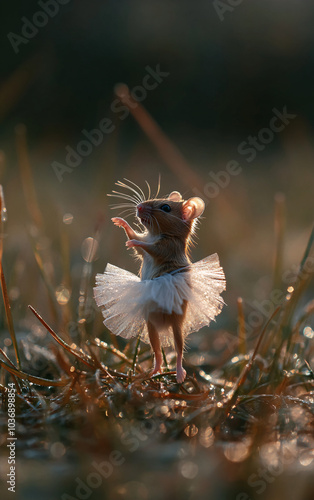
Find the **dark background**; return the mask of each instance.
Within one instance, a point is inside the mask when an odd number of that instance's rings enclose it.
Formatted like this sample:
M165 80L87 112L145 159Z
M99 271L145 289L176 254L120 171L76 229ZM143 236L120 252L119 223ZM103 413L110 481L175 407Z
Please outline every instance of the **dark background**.
M42 58L33 70L28 72L28 82L7 113L2 112L3 123L7 129L18 121L27 122L30 133L34 134L37 141L50 139L52 134L59 137L75 135L83 127L92 126L99 115L106 113L115 83L122 81L131 86L137 84L142 78L145 66L159 64L171 73L166 85L147 101L150 111L169 133L197 134L211 142L237 139L267 121L272 107L288 105L309 124L313 126L313 104L312 100L313 78L313 32L312 27L314 7L310 1L285 1L241 2L234 10L221 13L225 20L221 22L212 1L199 1L195 4L188 1L97 1L87 2L70 0L67 5L59 6L60 10L28 43L19 45L16 55L7 37L10 32L21 34L23 16L32 21L34 14L43 8L35 1L14 1L6 5L2 16L1 75L3 83L24 65L24 72L35 55Z

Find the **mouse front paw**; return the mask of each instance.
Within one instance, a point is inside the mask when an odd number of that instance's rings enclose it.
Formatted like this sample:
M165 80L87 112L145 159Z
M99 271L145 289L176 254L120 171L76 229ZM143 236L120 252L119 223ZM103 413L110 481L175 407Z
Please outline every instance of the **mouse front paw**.
M119 217L113 217L115 218L111 218L111 219L114 224L115 225L119 227L123 227L124 228L128 226L127 222L123 219Z
M140 241L136 240L132 239L134 240L128 240L125 245L129 248L138 247L139 247L143 244Z

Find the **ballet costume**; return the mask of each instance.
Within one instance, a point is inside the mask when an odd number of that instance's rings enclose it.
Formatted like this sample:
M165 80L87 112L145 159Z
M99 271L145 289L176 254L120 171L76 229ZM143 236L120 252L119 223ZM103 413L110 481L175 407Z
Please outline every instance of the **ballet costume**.
M94 299L102 311L105 326L114 334L127 339L138 337L145 343L149 343L147 323L148 318L161 318L157 325L159 334L161 346L174 346L173 333L167 315L184 313L183 306L186 302L186 309L182 326L182 335L184 339L190 334L209 324L220 312L224 304L221 294L226 288L225 276L216 253L201 260L171 272L152 279L141 280L139 276L108 263L104 273L96 275L96 285L94 289Z

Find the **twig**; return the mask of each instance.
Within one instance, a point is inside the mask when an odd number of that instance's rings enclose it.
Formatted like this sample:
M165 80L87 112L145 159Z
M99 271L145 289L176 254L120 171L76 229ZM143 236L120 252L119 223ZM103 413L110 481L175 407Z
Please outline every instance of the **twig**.
M28 306L33 313L59 344L81 361L87 366L94 369L95 367L91 357L85 353L82 353L77 351L71 347L52 330L52 329L43 319L31 305Z

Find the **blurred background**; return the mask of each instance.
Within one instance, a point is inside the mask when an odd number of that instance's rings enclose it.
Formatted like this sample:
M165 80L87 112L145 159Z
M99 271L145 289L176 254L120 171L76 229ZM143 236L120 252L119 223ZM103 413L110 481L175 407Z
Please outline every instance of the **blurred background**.
M149 0L33 1L14 0L3 5L0 79L0 182L3 186L8 216L4 246L4 264L15 318L26 325L28 302L44 311L49 301L28 234L34 230L34 199L30 194L34 185L42 226L36 250L53 256L44 269L63 293L66 273L72 284L66 289L76 301L80 293L80 281L86 260L86 246L96 234L99 247L92 260L91 287L95 272L102 272L107 261L135 272L138 266L124 247L125 235L111 224L110 218L120 212L110 210L107 194L115 187L113 183L126 177L147 191L145 180L156 190L160 174L162 196L178 189L187 198L196 194L206 199L206 209L200 225L193 261L218 251L227 278L226 307L217 320L217 328L236 329L236 299L241 295L248 311L252 302L265 299L273 288L276 235L284 240L278 271L285 287L290 283L283 274L292 276L303 254L313 223L314 34L313 29L314 4L309 0L285 0L244 1L233 7L226 1ZM132 111L116 98L126 87L133 91ZM29 164L25 156L25 136L28 144ZM46 320L55 320L47 310ZM99 132L101 122L107 132ZM273 221L277 209L277 228Z
M19 123L26 125L31 167L48 237L53 238L65 213L73 214L73 223L67 227L74 251L93 230L101 214L105 219L101 235L101 251L97 266L101 271L109 260L135 271L136 267L124 246L124 235L110 224L111 213L106 195L113 188L116 180L127 177L144 189L146 179L155 190L161 174L161 193L166 194L175 188L188 197L197 192L206 196L206 185L212 181L211 174L224 171L231 159L239 163L241 171L209 198L193 256L195 260L217 251L220 255L228 276L226 302L231 303L235 296L251 293L256 281L272 271L274 247L273 221L275 193L284 192L287 209L287 228L284 265L287 269L301 257L313 218L313 127L314 123L313 92L313 66L314 51L312 26L314 7L310 1L289 0L284 3L272 0L244 2L233 8L226 2L199 1L196 6L188 1L95 1L88 3L79 0L60 3L30 2L15 1L5 5L2 20L0 115L1 121L0 146L5 156L1 168L1 181L4 186L8 212L7 232L12 236L14 228L20 232L29 220L18 172L15 130ZM131 113L118 112L114 90L119 83L126 83L130 89L141 85L149 67L167 74L152 90L136 92L141 104L182 155L194 176L189 178L179 162L175 165L168 163ZM112 132L104 134L99 145L90 147L78 165L61 174L61 183L52 165L54 161L66 166L66 146L76 150L86 137L81 132L96 129L105 117L113 123ZM251 162L249 154L238 153L239 145L269 126L274 108L296 116L280 131L267 136Z
M144 188L146 179L155 187L160 173L162 194L178 188L188 197L194 191L184 175L176 175L131 115L121 120L121 113L113 112L111 106L115 99L114 88L121 81L132 88L141 84L149 66L170 74L154 89L149 91L141 103L183 155L204 188L211 179L208 173L223 171L230 160L238 161L243 170L209 202L199 233L199 244L195 252L195 259L217 250L232 273L229 290L237 286L240 294L245 292L246 278L254 282L257 277L253 269L258 262L258 276L269 271L272 263L274 194L280 190L286 195L288 219L287 265L298 259L312 219L313 167L313 34L312 25L314 6L310 1L285 1L243 2L228 10L210 1L199 1L197 7L187 1L94 1L88 4L80 0L57 5L55 15L35 15L44 9L35 1L16 1L5 6L2 21L0 113L1 123L0 146L6 157L1 173L1 181L4 185L10 225L26 224L27 216L18 176L15 129L20 122L26 125L32 167L41 208L49 214L54 210L73 213L74 219L71 229L79 240L90 234L100 212L105 216L100 268L112 255L108 235L112 236L121 252L115 259L117 263L132 266L131 260L125 251L121 235L110 226L107 195L116 180L126 176ZM61 184L51 165L56 161L65 164L66 146L74 148L85 138L81 131L96 129L103 118L112 119L115 128L70 172L65 172ZM285 106L296 117L263 148L250 163L237 150L241 143L269 125L275 107L281 112ZM54 216L48 226L56 225L59 218Z

